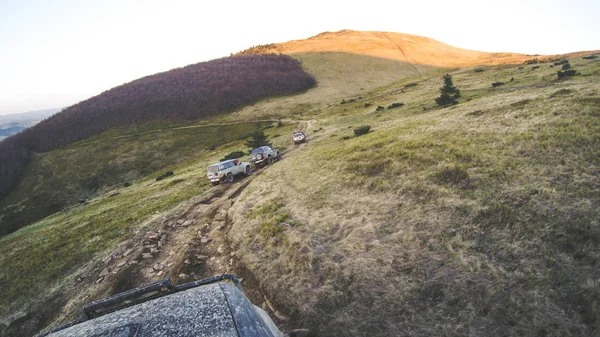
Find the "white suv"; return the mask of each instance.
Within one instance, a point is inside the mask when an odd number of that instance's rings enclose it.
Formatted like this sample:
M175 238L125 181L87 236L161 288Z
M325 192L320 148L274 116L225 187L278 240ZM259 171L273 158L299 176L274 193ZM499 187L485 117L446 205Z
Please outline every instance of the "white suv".
M303 131L298 131L293 133L293 140L295 144L299 144L305 142L306 140L306 136Z
M274 160L281 160L281 155L279 151L268 146L261 146L263 147L256 148L251 151L251 160L255 165L259 165L272 164Z
M238 159L234 159L217 163L210 165L207 169L207 176L213 185L218 185L222 181L229 183L233 182L235 176L243 174L247 176L251 175L251 167L250 163L246 162L242 162Z

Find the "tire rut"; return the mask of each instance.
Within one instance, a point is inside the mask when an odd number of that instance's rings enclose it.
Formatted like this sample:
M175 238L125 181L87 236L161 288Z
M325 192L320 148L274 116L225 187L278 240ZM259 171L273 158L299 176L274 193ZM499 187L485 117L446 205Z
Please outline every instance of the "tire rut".
M263 307L277 324L285 328L288 317L281 312L290 312L284 308L275 308L261 289L258 281L242 262L228 240L231 223L228 217L229 208L235 203L236 199L255 178L269 168L268 166L254 172L251 176L238 180L231 184L223 184L213 188L203 197L188 205L167 214L157 215L140 226L141 229L130 233L130 237L113 248L111 252L90 262L86 268L75 275L76 281L61 291L59 296L65 301L64 312L55 312L44 315L46 328L55 327L75 319L80 308L88 302L96 300L162 279L168 278L175 284L181 284L225 273L235 274L240 279L247 297L255 304ZM298 149L293 147L282 153L287 155Z
M421 71L415 64L413 60L405 53L404 49L393 40L385 33L380 33L382 37L383 37L391 42L401 53L408 63L410 63L412 66L418 73L421 78L422 79L426 79L426 78Z

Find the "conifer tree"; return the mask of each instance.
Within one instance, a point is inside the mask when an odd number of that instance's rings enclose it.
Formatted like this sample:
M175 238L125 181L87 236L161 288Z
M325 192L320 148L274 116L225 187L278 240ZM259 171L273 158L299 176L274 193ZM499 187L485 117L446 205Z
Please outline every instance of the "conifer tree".
M459 102L457 100L460 96L460 92L458 88L453 84L452 77L450 74L445 74L443 78L444 84L442 88L440 88L440 96L435 99L436 103L441 106L446 106L456 104Z
M246 144L252 151L252 149L264 146L271 146L272 144L268 141L268 137L265 135L263 130L256 130L256 131L250 134L250 139L246 140Z

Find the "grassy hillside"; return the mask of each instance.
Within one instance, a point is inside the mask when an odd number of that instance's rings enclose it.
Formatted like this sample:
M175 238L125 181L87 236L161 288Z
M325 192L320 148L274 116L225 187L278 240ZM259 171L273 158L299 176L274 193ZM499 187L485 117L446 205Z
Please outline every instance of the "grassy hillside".
M257 129L257 123L241 123L232 125L179 129L161 132L159 137L154 133L139 135L127 135L131 130L113 130L84 143L77 143L34 159L31 169L31 190L43 189L37 200L44 207L44 197L54 201L69 196L68 191L75 190L80 181L73 180L85 179L87 170L95 170L99 181L105 176L124 172L128 174L130 186L113 186L91 196L86 203L70 207L0 239L0 285L5 291L0 301L0 316L24 305L31 310L39 310L40 298L49 301L48 297L62 291L65 285L74 282L73 277L96 258L118 244L132 239L136 232L144 231L157 221L157 214L168 212L181 203L202 195L209 189L210 184L206 177L206 167L233 151L246 151L244 140L249 133ZM292 126L265 129L276 144L283 148ZM25 202L12 207L37 211L35 200L25 198ZM155 177L165 171L174 171L174 176L156 182ZM160 171L152 172L153 165L161 167ZM56 176L42 176L54 170ZM261 127L270 127L268 123L261 123Z
M600 61L575 58L570 62L582 75L557 82L556 67L550 63L533 66L503 66L452 71L454 82L464 94L458 105L446 108L435 108L441 76L418 82L416 86L397 83L369 93L351 103L339 104L323 114L307 131L313 141L297 150L292 157L260 176L241 195L230 212L234 224L230 234L233 244L276 304L283 305L302 326L316 327L320 336L467 336L591 336L600 333L600 254L600 185L597 178L600 171ZM364 123L372 126L371 133L355 138L353 130ZM386 107L395 102L406 103L402 108L374 111L377 105ZM493 88L491 83L500 81L507 84ZM281 184L266 184L276 179Z
M317 78L319 86L302 94L279 98L268 98L247 106L235 112L196 122L171 120L149 122L113 128L98 136L45 153L36 154L11 193L0 201L0 235L4 235L60 210L66 206L75 204L95 195L100 191L155 172L200 152L218 145L224 139L231 140L228 134L229 124L241 121L284 118L292 117L298 119L328 109L332 101L401 79L418 77L419 72L428 74L438 71L434 67L420 66L418 72L411 64L369 57L337 53L316 54L296 55L297 60ZM241 138L247 136L254 126L235 124L231 136ZM352 72L340 71L341 64L351 68ZM225 124L214 128L213 124Z
M16 188L1 204L2 221L7 224L31 221L67 206L64 210L0 239L0 285L8 289L0 305L0 317L19 309L30 312L31 331L43 328L47 322L40 308L51 305L67 316L69 310L60 311L68 300L80 304L85 295L74 295L70 289L75 288L89 296L105 294L104 284L78 285L78 275L87 275L107 253L148 229L155 227L160 218L196 198L212 193L204 176L205 167L231 151L245 150L243 140L258 124L243 121L276 118L283 120L284 126L265 129L278 148L284 150L290 146L288 136L297 128L311 123L313 115L326 112L346 95L361 94L382 84L389 84L401 79L419 77L412 65L374 58L341 54L307 54L298 59L306 69L316 76L319 86L300 95L262 100L238 111L193 123L159 121L110 129L101 134L47 153L36 155ZM172 178L158 182L153 178L169 169L175 172ZM355 71L343 72L344 64L351 66ZM435 68L421 67L424 72L436 72ZM260 127L267 127L273 122L263 122ZM132 279L143 280L139 275L131 275ZM347 83L342 87L336 80ZM132 184L128 187L124 186L125 181Z
M146 176L158 176L170 167L196 156L215 153L209 149L219 148L222 144L244 139L258 127L255 123L214 126L197 125L184 128L181 123L154 122L132 128L122 127L84 141L72 144L50 152L36 155L26 168L23 177L12 193L0 201L0 235L4 235L56 212L67 206L85 202L108 189L121 186ZM168 129L162 132L151 132L155 129Z
M99 95L73 105L37 124L0 142L0 198L6 196L14 187L34 153L46 152L74 142L91 137L109 129L125 125L135 125L150 121L163 120L185 121L196 120L232 111L244 105L251 104L268 97L275 97L296 94L307 90L315 85L315 79L305 72L297 61L286 55L249 55L223 58L195 64L142 78L111 89Z
M571 58L571 65L582 74L558 82L553 63L469 68L449 70L462 93L459 105L443 108L435 106L443 70L369 57L336 53L309 53L295 56L317 80L318 86L298 96L265 99L235 111L194 125L145 124L137 130L120 128L35 158L30 177L42 177L61 160L71 160L99 177L121 174L118 186L101 188L87 197L89 202L66 209L0 239L0 286L7 290L0 302L0 316L20 310L28 312L28 331L35 331L70 317L83 304L129 285L160 278L153 270L155 260L136 258L142 267L99 279L105 258L126 245L142 249L144 232L163 230L174 212L194 206L182 219L194 220L187 233L173 234L163 255L179 257L163 267L167 276L189 271L183 261L198 254L189 243L207 233L207 226L232 244L231 254L213 256L228 271L234 257L243 262L246 291L261 289L279 310L289 316L285 327L309 327L320 336L378 336L481 335L590 336L600 332L599 224L599 209L600 61ZM244 149L242 138L257 125L250 123L221 125L261 118L282 119L283 127L266 129L277 147L285 150L284 160L231 187L231 197L220 211L211 205L226 189L209 187L204 176L205 167L230 152ZM309 143L297 146L290 143L289 134L298 127L308 132ZM47 185L30 180L18 200ZM369 124L372 132L355 138L353 129ZM61 187L69 188L70 177L57 171ZM158 182L153 178L169 169L176 175ZM198 267L212 273L208 261ZM223 145L210 152L213 141ZM68 168L74 178L79 170ZM59 195L47 190L49 199ZM129 188L119 184L131 180ZM493 82L506 83L492 88Z

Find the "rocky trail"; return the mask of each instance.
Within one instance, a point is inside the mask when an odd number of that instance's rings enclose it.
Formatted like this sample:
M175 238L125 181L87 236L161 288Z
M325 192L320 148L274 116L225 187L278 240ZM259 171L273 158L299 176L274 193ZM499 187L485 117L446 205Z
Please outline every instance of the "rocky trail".
M254 277L239 260L236 251L232 249L227 238L230 227L227 213L235 199L260 171L254 175L230 184L223 184L214 188L211 193L182 212L162 220L160 229L138 234L137 240L131 242L131 246L113 252L103 260L104 266L96 270L97 276L92 276L96 283L113 283L113 294L164 278L170 278L175 285L227 273L236 275L241 281L246 294L254 304L261 305L278 324L285 324L288 320L285 310L276 308L262 292Z
M165 278L169 278L173 284L181 284L226 273L233 274L240 279L246 295L254 304L262 307L272 318L282 331L288 331L298 326L289 319L289 309L276 307L263 292L255 277L247 270L228 240L228 235L231 225L228 216L229 209L243 190L269 166L253 172L251 176L236 180L231 184L222 184L211 189L203 198L182 208L167 214L158 215L141 229L131 233L131 238L114 247L110 253L94 261L74 276L75 280L54 296L53 309L35 315L29 325L33 332L48 326L56 327L75 318L80 308L87 303L96 300ZM292 146L283 152L284 156L307 145ZM290 333L291 337L305 335L305 330L298 330L299 334Z
M231 225L228 215L230 207L235 203L237 198L251 182L270 167L256 169L251 176L237 179L232 184L222 184L212 188L200 198L166 212L159 214L130 230L124 241L114 246L108 253L89 262L68 276L59 284L53 285L44 295L43 305L32 305L27 309L10 316L1 333L10 336L35 335L43 330L55 328L77 318L80 310L84 305L93 301L166 278L170 279L173 284L182 284L226 273L236 275L241 281L245 294L254 304L262 307L282 330L290 332L290 336L302 336L307 334L307 330L290 330L300 328L289 308L278 307L265 295L256 279L241 261L240 257L227 240ZM293 152L304 148L311 141L310 134L306 143L294 144L292 138L283 153L284 159ZM315 121L302 121L297 129L306 131Z

